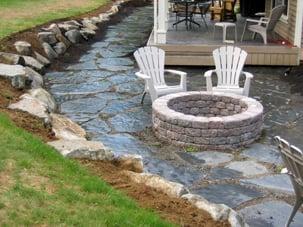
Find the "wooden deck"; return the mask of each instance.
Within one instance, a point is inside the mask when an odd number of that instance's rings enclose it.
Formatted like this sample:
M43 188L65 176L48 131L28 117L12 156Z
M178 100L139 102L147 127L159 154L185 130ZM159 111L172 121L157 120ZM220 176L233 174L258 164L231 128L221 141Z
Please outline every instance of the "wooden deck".
M223 45L230 45L222 42L222 30L219 28L216 29L215 38L213 35L214 23L208 19L208 31L202 23L200 17L196 16L196 20L201 24L201 28L195 27L190 30L186 31L184 24L179 25L176 29L171 27L174 20L172 16L169 22L169 29L167 33L167 44L155 44L153 38L153 32L151 35L147 45L160 47L166 51L166 65L186 65L190 66L197 65L203 65L208 66L213 65L212 52L215 49ZM280 44L277 37L267 45L264 45L261 39L251 40L251 33L247 32L243 42L239 42L243 31L245 19L243 18L238 18L237 29L238 40L234 45L238 46L247 51L249 55L246 62L247 65L269 65L292 66L299 65L301 52L300 48ZM232 28L228 30L227 39L234 39L234 31Z

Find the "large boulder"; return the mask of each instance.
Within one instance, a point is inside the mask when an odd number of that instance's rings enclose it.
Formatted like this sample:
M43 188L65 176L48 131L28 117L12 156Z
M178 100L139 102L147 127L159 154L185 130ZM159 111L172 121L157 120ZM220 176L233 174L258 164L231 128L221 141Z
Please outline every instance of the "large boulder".
M0 52L0 62L5 64L16 65L25 65L25 62L24 58L19 55L10 53L2 52Z
M47 28L44 28L45 31L48 31L54 33L55 35L62 34L60 29L58 25L54 23L52 24Z
M68 39L68 40L74 44L76 44L82 41L82 36L79 30L75 29L68 31L65 33L65 35Z
M39 62L45 66L49 66L51 63L47 58L38 53L39 52L34 51L33 55Z
M94 23L94 22L88 19L83 19L82 23L85 29L86 28L87 28L91 30L96 31L99 29Z
M116 157L113 163L113 164L125 170L134 171L132 172L142 173L144 169L143 159L142 156L138 155L127 154Z
M79 26L74 25L65 23L62 23L58 24L59 28L65 31L65 32L76 29L79 29Z
M34 58L30 56L21 56L24 58L25 64L23 65L30 67L35 70L41 73L44 73L45 67L44 65Z
M38 89L32 89L28 91L29 95L39 100L46 105L49 112L53 112L56 111L57 107L56 103L54 99L45 89L41 88L36 88Z
M55 50L51 47L52 46L47 43L45 41L43 44L42 42L42 46L43 48L45 53L50 60L51 60L55 59L59 57Z
M30 79L31 80L31 84L30 87L33 88L38 88L42 87L44 83L43 81L43 77L37 72L31 68L29 67L24 67L24 70L26 74Z
M83 159L95 160L110 161L112 160L114 156L112 152L105 147L102 143L93 141L79 140L56 140L58 141L54 141L47 143L51 146L55 148L58 152L64 156L72 158Z
M56 137L60 139L69 140L86 140L86 132L82 127L75 123L71 120L62 115L55 114L51 114L51 119L52 129L55 134Z
M51 45L57 43L57 39L56 38L55 33L51 32L39 32L38 34L38 38L41 43L47 43Z
M181 184L169 181L157 175L148 173L136 173L128 171L127 174L130 178L132 180L137 183L145 185L155 189L164 193L171 197L175 197L179 198L183 195L188 193L188 189Z
M27 112L32 115L36 116L42 119L44 119L48 121L49 117L48 113L47 106L39 100L33 97L28 94L25 94L20 97L20 101L16 103L10 104L9 107L11 109L15 109Z
M10 79L13 87L22 89L25 88L25 89L30 88L32 81L32 80L28 75L24 69L24 67L20 65L13 65L1 64L0 62L0 77L4 77Z
M29 56L32 54L32 48L31 44L25 41L16 41L14 45L17 51L20 55L24 55Z
M182 198L188 201L193 205L197 207L197 208L205 211L208 212L215 221L228 221L231 225L233 227L248 227L248 225L244 222L243 218L232 209L229 207L223 204L216 204L208 202L207 200L202 197L198 195L192 194L186 194L181 197Z
M58 55L61 55L65 53L67 49L66 45L62 42L58 42L54 47L54 49Z
M61 42L64 43L67 48L69 48L71 46L71 42L64 36L61 34L57 34L56 37L60 43Z

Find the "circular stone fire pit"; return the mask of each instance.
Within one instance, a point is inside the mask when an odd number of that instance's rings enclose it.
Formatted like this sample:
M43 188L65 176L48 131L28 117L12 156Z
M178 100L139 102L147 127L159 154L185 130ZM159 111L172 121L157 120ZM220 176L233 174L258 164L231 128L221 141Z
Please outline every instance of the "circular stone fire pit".
M182 92L161 97L153 103L153 126L156 136L160 139L171 142L176 145L185 146L193 146L208 150L230 150L242 147L252 143L260 137L263 120L263 106L257 101L251 98L232 94L226 94L215 92Z

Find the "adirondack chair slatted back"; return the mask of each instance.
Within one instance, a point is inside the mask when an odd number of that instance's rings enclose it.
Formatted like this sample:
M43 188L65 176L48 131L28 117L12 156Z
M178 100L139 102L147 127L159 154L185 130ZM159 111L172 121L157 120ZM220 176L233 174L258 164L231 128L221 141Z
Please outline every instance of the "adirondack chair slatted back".
M154 85L157 86L165 85L164 75L165 51L156 47L142 47L137 50L134 54L134 56L136 60L141 72L146 75L150 77Z
M239 79L246 60L247 54L245 51L240 49L240 48L232 46L225 46L217 49L213 51L213 55L216 68L216 71L218 79L218 86L239 87Z
M267 31L273 31L276 25L286 8L286 6L284 5L280 5L276 7L272 9L272 10L269 17L269 21L267 25Z
M283 160L288 170L297 184L301 185L303 188L303 152L298 148L292 145L291 145L286 141L277 136L275 138L278 143L278 146L280 151L282 155Z

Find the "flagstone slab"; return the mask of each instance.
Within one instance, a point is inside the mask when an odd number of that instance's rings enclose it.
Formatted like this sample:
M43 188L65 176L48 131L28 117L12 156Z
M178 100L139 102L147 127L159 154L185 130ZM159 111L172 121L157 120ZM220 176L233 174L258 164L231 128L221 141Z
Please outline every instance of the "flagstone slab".
M280 191L288 193L294 193L293 187L290 179L288 175L284 174L275 174L277 175L272 175L258 178L243 180L240 181L244 184L250 184L255 186L262 187L272 190Z
M243 177L242 173L238 171L222 167L211 168L208 178L215 180L221 180L234 179L238 179L242 177Z
M93 137L97 135L101 135L106 134L111 132L111 129L106 122L98 118L97 118L90 121L86 122L81 125L89 134L92 138Z
M242 215L249 226L258 227L284 227L289 217L292 210L292 206L283 201L270 201L250 206L243 209L239 211ZM300 212L298 212L290 226L293 227L302 227L303 219L303 214Z
M238 161L232 162L225 166L226 168L237 171L242 173L243 176L248 177L256 175L264 174L268 173L268 171L265 166L262 165L254 161L250 161L252 160L248 161Z
M93 94L108 91L112 90L111 89L112 84L110 82L106 81L100 81L102 82L97 81L95 82L86 83L72 84L63 84L55 85L51 87L51 92L55 94L62 94L60 95L69 94Z
M134 65L134 61L127 57L123 57L125 58L101 58L96 61L98 65L102 68L108 66L130 66Z
M146 171L155 174L159 175L171 181L176 182L189 186L198 181L202 179L203 179L204 175L201 171L195 170L189 167L178 166L168 162L168 161L161 160L155 157L148 157L144 159L144 167Z
M222 203L230 207L234 208L238 206L242 203L254 199L261 197L265 194L256 190L239 185L233 184L216 184L214 185L210 185L206 187L198 189L192 190L194 193L202 196L206 199L211 202L220 204Z
M140 155L144 157L149 156L149 155L152 151L149 147L136 138L126 133L123 133L119 134L114 134L101 136L97 139L100 141L107 147L116 154L135 154Z
M243 156L254 159L261 162L265 162L274 164L279 165L283 163L281 156L276 148L276 147L271 146L263 144L257 143L253 144L249 147L250 148L244 150L242 153Z
M217 165L228 162L233 161L231 160L235 157L232 154L220 152L212 151L205 151L203 152L198 152L192 153L193 156L200 160L203 160L205 165Z
M97 113L106 106L106 100L105 100L98 98L82 98L84 99L79 99L66 102L62 103L61 107L61 111L64 113L84 113L95 114Z
M140 84L142 83L134 82L128 82L130 83L126 83L116 86L116 91L119 93L125 93L135 95L139 95L137 94L143 93L144 89L144 85Z

